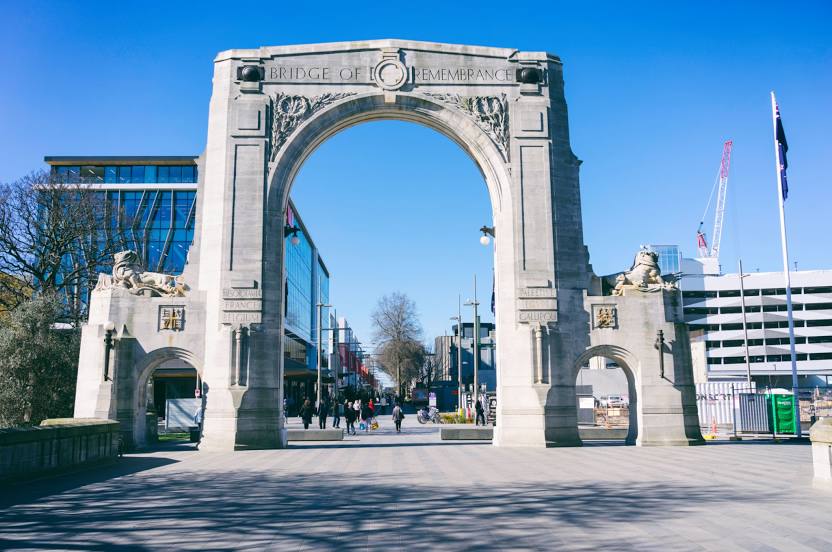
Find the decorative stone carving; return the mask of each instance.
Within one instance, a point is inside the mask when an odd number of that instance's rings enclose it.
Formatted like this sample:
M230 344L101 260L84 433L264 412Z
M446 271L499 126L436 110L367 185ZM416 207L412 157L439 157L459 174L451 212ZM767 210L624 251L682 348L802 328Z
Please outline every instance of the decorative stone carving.
M666 279L662 277L658 262L658 253L643 249L637 253L633 264L630 270L619 274L615 276L615 286L611 294L618 296L623 295L625 289L635 289L644 292L653 292L665 289L678 289L673 278Z
M615 305L594 305L593 310L594 328L604 328L613 329L617 328L617 311Z
M354 93L327 93L311 97L279 93L271 97L272 118L271 135L271 157L273 161L282 146L299 125L317 111L334 102L356 94Z
M143 271L140 265L138 255L133 250L127 250L115 254L112 276L100 274L96 290L115 289L125 289L132 294L141 295L171 297L184 297L187 287L181 277L159 273Z
M507 96L503 93L499 96L462 96L458 94L444 94L426 93L425 95L460 109L473 119L476 123L495 143L508 160L509 134L509 113Z
M184 330L185 308L184 306L160 306L159 313L159 330L181 331Z

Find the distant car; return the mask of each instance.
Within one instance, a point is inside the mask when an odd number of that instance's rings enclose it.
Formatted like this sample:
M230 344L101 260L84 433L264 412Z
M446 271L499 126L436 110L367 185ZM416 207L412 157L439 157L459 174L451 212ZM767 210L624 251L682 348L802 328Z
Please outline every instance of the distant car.
M614 407L622 407L628 405L628 400L624 397L620 395L610 395L608 396L602 396L599 402L600 406L609 408Z

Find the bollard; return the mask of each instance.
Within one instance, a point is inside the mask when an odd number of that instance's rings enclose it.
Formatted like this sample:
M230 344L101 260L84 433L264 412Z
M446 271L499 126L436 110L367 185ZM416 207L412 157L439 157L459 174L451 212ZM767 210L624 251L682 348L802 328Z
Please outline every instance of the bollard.
M821 418L810 428L810 438L811 442L814 473L813 486L832 490L832 418Z

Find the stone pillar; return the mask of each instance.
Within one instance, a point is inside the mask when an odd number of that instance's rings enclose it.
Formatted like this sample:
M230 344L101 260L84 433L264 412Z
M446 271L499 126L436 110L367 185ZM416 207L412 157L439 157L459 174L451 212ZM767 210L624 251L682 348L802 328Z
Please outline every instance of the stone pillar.
M215 63L214 86L210 107L208 140L205 158L204 181L200 194L204 194L199 247L199 287L206 291L205 368L204 381L207 387L202 450L231 450L242 447L276 448L286 444L279 410L279 376L280 348L279 313L264 313L264 297L283 293L279 286L264 286L264 241L267 232L282 232L282 221L270 220L266 212L266 198L269 146L267 134L270 102L262 90L260 60L223 60Z
M499 377L498 418L494 441L497 445L552 446L579 444L571 363L588 342L581 292L588 284L586 249L583 244L577 162L569 144L567 113L563 93L562 66L556 57L523 52L518 58L518 74L521 80L519 97L511 106L511 152L513 190L513 244L502 243L498 226L497 247L513 247L515 284L512 317L498 315L497 325L502 339L497 347ZM529 77L540 70L541 81Z
M814 474L813 483L815 487L826 489L832 491L832 418L821 418L813 424L810 430L810 439L812 446L812 454Z

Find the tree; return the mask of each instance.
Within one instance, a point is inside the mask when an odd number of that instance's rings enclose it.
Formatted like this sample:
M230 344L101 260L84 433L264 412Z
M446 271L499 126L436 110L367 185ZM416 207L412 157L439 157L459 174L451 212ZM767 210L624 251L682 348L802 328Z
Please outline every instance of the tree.
M30 299L34 290L63 297L65 319L77 326L86 316L86 293L96 284L98 272L106 270L111 266L113 253L123 246L123 241L110 228L109 219L117 217L120 213L108 213L104 193L94 190L90 184L62 182L46 171L36 171L11 184L0 184L0 273L9 277L0 278L0 305L5 310L11 310Z
M395 292L380 298L371 316L374 327L374 338L381 352L380 359L382 367L395 381L399 396L403 395L404 383L413 381L419 378L425 355L425 349L421 342L422 329L415 303L406 294Z
M49 417L71 417L74 402L77 362L80 345L80 335L78 329L55 329L63 311L63 305L54 294L42 294L30 300L23 302L4 316L0 329L0 427L35 424Z

